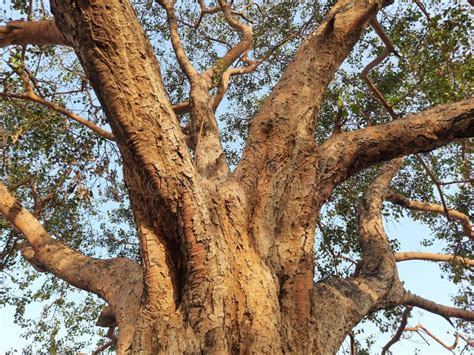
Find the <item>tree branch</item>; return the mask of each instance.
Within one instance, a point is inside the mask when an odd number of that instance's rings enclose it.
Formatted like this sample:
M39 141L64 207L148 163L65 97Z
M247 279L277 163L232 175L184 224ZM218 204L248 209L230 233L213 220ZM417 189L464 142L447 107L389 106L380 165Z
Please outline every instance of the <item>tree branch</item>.
M394 305L399 303L403 296L403 288L399 280L394 257L384 230L381 211L384 198L388 190L391 179L401 166L403 159L395 159L385 164L379 175L366 190L359 204L359 235L362 252L362 261L359 274L348 279L332 279L317 283L314 288L315 318L319 314L325 314L324 320L318 319L318 330L321 339L326 339L330 342L341 342L350 330L364 317L371 312ZM341 325L337 330L336 334L333 325L336 320ZM322 346L331 346L329 343Z
M23 234L30 247L24 247L25 256L29 261L34 261L48 271L72 285L85 290L93 292L105 299L110 298L111 294L118 292L118 279L114 279L113 273L109 274L106 268L116 268L113 266L121 264L129 270L137 272L140 268L137 264L127 259L101 260L88 257L72 249L51 237L44 228L33 215L20 205L18 201L11 195L4 184L0 181L0 212L15 228Z
M21 99L35 102L61 114L62 114L74 121L90 129L104 138L113 141L114 139L113 134L101 128L92 122L70 111L59 105L44 99L36 94L31 83L31 76L25 68L11 67L17 73L23 83L26 93L27 94L19 94L3 92L0 92L0 97L4 97L16 99Z
M102 137L109 140L114 141L114 135L98 126L92 122L68 110L61 106L50 101L45 100L31 91L26 94L8 93L0 92L0 97L25 100L34 102L44 106L63 115L80 124L90 129Z
M415 210L435 213L440 214L445 214L445 208L441 205L412 200L407 198L399 193L391 190L387 197L387 200L393 203L409 209ZM472 225L469 216L456 210L447 208L447 214L451 217L457 220L462 224L464 233L468 238L474 239L474 233Z
M51 6L58 27L75 49L94 90L101 103L124 159L139 174L146 189L151 185L161 188L155 190L154 199L162 198L161 211L175 210L178 202L176 192L184 186L189 186L195 175L195 171L185 139L163 86L159 66L150 44L140 24L130 3L117 0L98 2L94 6L78 5L77 1L52 1Z
M383 6L387 5L389 1L370 1L366 0L354 2L349 0L339 0L331 9L320 25L303 43L298 50L293 60L288 66L278 83L264 102L260 111L252 121L249 133L249 139L246 146L243 157L236 170L236 175L245 179L248 185L252 187L256 180L267 178L263 170L269 161L287 161L290 165L294 156L300 156L307 150L314 146L314 133L317 117L327 86L333 78L336 71L350 52L357 41L370 18Z
M455 339L453 344L449 345L444 342L429 331L426 327L421 324L418 324L414 327L408 327L403 330L406 331L411 331L418 332L422 330L433 339L441 345L448 350L452 350L456 348L458 344L459 340L459 338L463 338L470 345L471 345L469 341L463 336L459 333L455 333Z
M437 314L446 318L454 317L463 319L469 321L474 321L474 312L472 311L462 309L443 305L434 302L409 292L405 292L400 304L421 308L429 312Z
M402 314L402 318L400 324L400 325L396 332L390 341L384 346L382 350L381 355L385 355L388 351L389 353L389 348L394 344L399 341L407 325L408 319L412 308L411 306L407 306L403 312Z
M223 72L243 54L250 49L253 39L253 32L251 27L241 23L235 19L232 13L232 5L224 0L219 0L219 5L222 10L225 19L231 28L242 34L241 41L227 52L224 56L219 59L215 65L202 74L211 83L216 82L215 78L220 78Z
M181 42L178 27L174 6L175 1L163 0L159 0L158 3L165 9L167 16L168 22L168 26L170 31L170 35L172 46L179 64L188 78L191 79L195 78L198 74L191 62L187 56Z
M128 322L133 322L138 315L139 304L143 288L143 272L141 266L126 258L103 260L88 257L74 250L50 236L44 228L34 216L24 208L20 204L10 193L4 184L0 181L0 212L6 220L10 222L25 238L28 244L20 247L25 258L40 272L48 271L69 284L84 290L92 292L100 296L110 304L120 327L126 332L130 331ZM130 339L129 335L120 340L124 347Z
M464 264L467 266L474 266L474 260L467 258L459 256L451 255L430 253L424 252L399 252L395 254L395 259L397 262L413 260L421 260L437 262L455 262Z
M362 252L362 264L360 272L361 277L365 276L370 278L375 277L386 282L393 279L395 274L397 281L398 279L396 269L395 260L393 254L383 227L382 214L383 201L389 190L389 185L392 178L400 168L403 162L403 158L399 158L386 163L378 177L371 184L364 194L360 202L359 209L359 228L358 230Z
M315 150L315 156L321 157L318 162L318 171L324 184L325 199L329 196L333 188L353 174L371 165L397 157L431 150L449 143L456 139L474 136L474 97L463 101L445 105L441 105L423 112L384 124L373 126L350 132L345 132L331 137Z
M366 82L369 87L375 96L381 101L383 105L393 118L398 118L394 111L392 107L385 99L381 92L377 88L372 81L368 75L371 70L376 66L383 62L384 59L392 53L397 54L394 46L390 38L386 34L375 16L369 21L371 26L385 45L384 50L376 58L366 65L362 71L360 75Z
M9 22L4 26L0 26L0 47L3 47L11 45L64 45L69 46L70 44L62 35L56 26L55 21L53 20L41 20L39 21L15 21Z

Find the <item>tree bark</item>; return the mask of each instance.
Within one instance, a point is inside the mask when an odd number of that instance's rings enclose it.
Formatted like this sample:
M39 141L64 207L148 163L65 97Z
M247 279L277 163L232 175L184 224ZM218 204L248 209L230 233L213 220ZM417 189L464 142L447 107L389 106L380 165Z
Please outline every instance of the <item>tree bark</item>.
M129 2L125 0L51 0L51 6L56 22L44 24L49 29L42 40L24 34L3 43L62 43L73 47L102 105L121 153L125 178L140 239L141 266L124 259L107 261L88 258L55 241L27 211L19 207L4 186L0 185L0 206L2 214L23 233L41 267L76 286L98 294L110 304L119 328L118 353L303 353L326 354L335 353L348 332L367 314L405 302L412 303L420 300L406 297L397 275L395 261L382 226L381 209L391 179L401 165L401 159L389 162L361 199L359 233L363 254L360 274L350 279L335 279L314 283L314 263L315 231L320 210L336 186L354 173L371 165L405 155L430 150L460 138L474 135L473 115L474 99L440 107L386 124L334 135L319 147L314 140L317 117L327 85L356 42L370 18L389 1L356 0L338 0L316 31L304 43L252 123L244 156L233 174L229 171L225 162L206 80L197 75L180 47L177 29L174 30L173 45L191 82L190 106L196 159L192 158L179 124L163 86L158 62ZM251 35L242 29L243 47L248 48ZM174 21L173 9L167 5L168 20ZM236 60L236 54L229 52L226 61Z

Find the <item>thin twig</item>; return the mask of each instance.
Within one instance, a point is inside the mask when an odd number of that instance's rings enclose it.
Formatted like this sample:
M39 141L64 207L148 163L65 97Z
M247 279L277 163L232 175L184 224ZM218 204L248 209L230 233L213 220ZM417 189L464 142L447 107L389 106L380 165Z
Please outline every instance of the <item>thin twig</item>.
M92 122L78 115L55 103L46 100L35 93L31 84L29 76L26 71L18 68L13 68L17 73L22 81L24 85L26 93L25 94L21 94L4 92L0 92L0 97L2 97L32 101L44 106L66 116L72 120L82 125L87 127L104 138L113 141L114 139L113 134L101 128Z
M397 115L394 111L393 108L386 100L381 92L377 88L371 80L368 75L371 70L376 66L380 64L386 57L393 53L399 57L391 40L386 34L379 22L377 20L375 16L369 22L372 27L383 42L385 46L384 50L373 60L369 63L365 67L360 74L361 78L365 80L371 90L383 105L391 116L395 119L399 117Z
M431 170L430 168L419 155L415 155L416 159L418 160L432 180L436 187L440 196L441 201L444 211L445 214L448 220L449 222L450 220L449 211L448 209L445 201L443 192L438 179Z
M381 355L385 355L387 352L390 353L389 348L397 342L399 341L402 335L405 328L406 328L409 316L412 309L412 307L411 306L407 306L404 311L403 311L401 320L400 325L393 337L390 340L383 348L381 354Z

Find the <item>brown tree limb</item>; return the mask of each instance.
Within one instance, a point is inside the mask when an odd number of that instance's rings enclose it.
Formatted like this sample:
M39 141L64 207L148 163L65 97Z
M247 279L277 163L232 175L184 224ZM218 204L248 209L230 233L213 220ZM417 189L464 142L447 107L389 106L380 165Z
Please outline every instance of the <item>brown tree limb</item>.
M55 21L53 20L41 20L39 21L15 21L9 22L4 26L0 26L0 47L3 47L11 45L64 45L69 46L70 44L62 35L56 26Z
M106 260L97 259L86 256L74 250L52 237L48 233L35 217L23 207L19 203L10 193L4 184L0 181L0 212L6 220L10 222L24 237L27 243L22 247L24 257L40 272L48 271L71 285L96 294L108 302L112 307L120 326L126 331L130 331L128 321L133 322L138 315L139 303L143 288L142 268L137 263L125 258L121 258ZM130 340L126 335L121 341L126 343Z
M100 346L95 350L94 350L92 354L95 355L99 354L104 351L113 346L117 344L117 340L118 340L114 333L115 329L115 327L109 327L109 329L106 335L106 337L110 339L110 341L109 341L104 344Z
M213 98L213 108L215 112L223 99L228 88L231 76L240 75L251 73L255 71L260 65L270 58L275 51L280 47L293 39L298 36L306 24L301 28L301 30L290 35L278 43L265 53L263 56L256 60L248 60L247 58L249 47L242 57L242 61L246 64L244 67L230 68L223 72L221 78L216 95Z
M449 318L453 317L463 319L469 321L474 321L474 312L468 310L442 305L429 300L409 292L406 292L400 302L400 304L410 306L421 308L429 312L434 313L449 319Z
M382 27L378 21L375 16L371 18L370 23L371 26L385 45L384 49L376 58L366 65L362 71L360 75L366 82L369 87L373 93L383 105L393 118L398 118L392 107L386 100L381 92L377 88L372 81L369 76L370 71L376 66L383 62L383 60L387 57L392 53L396 54L394 45L391 40L386 34Z
M355 333L351 332L348 334L350 341L350 355L357 355L356 343L354 334Z
M218 13L218 12L222 11L222 7L221 6L217 6L211 7L210 8L206 6L203 0L199 0L197 1L201 10L199 18L197 22L193 27L196 29L198 28L203 19L205 15Z
M165 0L159 0L158 3L165 9L167 16L168 22L168 26L170 31L170 35L172 46L179 64L182 69L188 78L191 79L196 78L198 74L191 62L186 54L181 41L178 28L178 24L175 12L174 5L175 1Z
M446 343L429 331L424 325L419 323L414 327L408 327L403 330L405 331L409 331L418 332L421 330L428 335L442 346L448 350L452 350L456 348L459 342L460 337L461 338L467 341L469 345L469 341L459 333L455 333L455 337L454 344L450 345Z
M111 339L110 341L109 341L98 347L92 352L92 355L97 355L101 353L111 347L115 344Z
M96 94L102 104L108 121L123 155L129 160L124 164L132 164L134 171L140 174L143 185L161 187L155 190L154 199L163 198L160 210L166 210L178 202L176 192L192 183L195 171L185 139L163 86L159 66L150 43L137 19L131 4L117 0L100 2L93 6L76 6L67 1L52 1L51 6L58 27L66 38L72 43ZM126 87L120 83L127 83Z
M387 343L383 348L381 354L382 355L384 355L388 353L392 353L389 350L390 347L399 341L407 325L408 319L412 308L411 306L407 306L404 310L402 314L402 319L401 317L400 325L393 337Z
M252 209L251 233L259 253L276 272L281 283L280 287L282 296L280 300L282 307L289 310L297 303L302 310L300 314L287 314L296 330L306 321L303 310L310 308L314 263L314 233L318 211L324 201L319 192L316 163L314 134L317 116L328 84L333 78L336 71L355 45L371 16L389 1L360 1L338 0L317 29L305 39L270 95L266 98L260 110L252 120L244 153L233 175L242 185ZM299 223L294 222L297 215ZM325 152L322 156L332 155Z
M236 20L232 12L232 5L224 0L218 0L219 5L222 10L225 19L231 28L238 32L242 35L240 42L221 57L214 66L202 74L211 85L215 82L219 82L219 79L224 71L229 67L252 46L253 36L252 28Z
M413 200L407 198L401 194L391 190L387 197L387 200L393 203L409 209L428 212L440 214L447 214L454 219L458 220L462 224L464 233L468 238L474 239L474 231L469 216L456 210L447 208L445 210L444 206L436 204Z
M404 293L397 271L394 257L387 237L384 230L381 211L384 198L389 188L389 183L402 164L403 159L399 158L386 163L378 176L371 184L365 192L359 204L359 226L358 230L362 252L362 261L358 275L348 279L334 279L317 283L314 288L314 298L316 314L325 314L325 319L318 321L319 333L321 338L330 341L342 341L349 331L367 314L390 305L398 304L402 298ZM336 335L332 323L344 316L343 327L339 328Z
M418 160L425 170L435 185L436 188L439 194L441 202L443 207L444 213L448 220L449 222L450 218L450 217L447 206L441 186L439 181L428 165L423 159L420 155L415 155L416 159Z
M103 129L92 122L74 113L55 103L48 101L44 99L32 92L26 94L8 93L4 92L0 92L0 97L5 97L5 98L25 100L37 103L46 107L61 114L78 123L90 129L97 134L102 137L109 140L114 141L114 137L113 134Z
M37 103L63 115L76 122L90 129L102 137L111 141L115 140L113 134L103 129L92 122L80 116L53 102L46 100L35 93L30 81L31 77L26 70L19 68L12 68L19 76L25 88L26 94L20 94L4 92L0 92L0 97L3 97L15 99L21 99L31 101Z
M259 112L252 121L249 132L249 138L242 158L236 170L236 176L245 178L250 187L259 179L267 179L263 170L267 161L286 161L290 164L295 155L301 155L303 150L310 149L314 144L314 132L316 124L316 120L327 86L333 78L336 71L350 52L370 19L381 7L387 5L390 1L359 1L355 3L348 0L339 0L331 9L317 29L302 43L293 60L288 66L278 83L264 102Z
M356 172L371 165L399 156L403 156L420 152L425 152L447 144L457 139L474 136L474 97L460 102L438 106L411 116L388 123L369 127L359 130L334 135L314 151L316 156L327 155L318 162L318 170L326 187L320 190L325 194L329 194L335 186Z
M421 260L437 262L455 262L464 264L468 266L474 266L474 260L467 258L459 256L452 255L431 253L423 252L396 252L395 255L395 259L397 262L413 260Z
M44 228L33 215L20 205L18 201L11 195L4 184L0 182L0 211L4 218L10 222L15 228L23 234L29 246L25 250L27 259L34 260L44 268L70 284L79 288L96 293L105 299L109 298L111 292L117 292L117 290L109 290L103 285L112 284L119 280L112 280L113 275L107 275L107 273L103 268L106 264L108 268L115 263L130 264L129 268L139 268L137 264L129 260L123 259L123 261L105 260L93 259L73 250L50 236Z
M174 112L176 115L180 115L186 113L190 111L190 103L189 101L186 101L172 105L172 108Z

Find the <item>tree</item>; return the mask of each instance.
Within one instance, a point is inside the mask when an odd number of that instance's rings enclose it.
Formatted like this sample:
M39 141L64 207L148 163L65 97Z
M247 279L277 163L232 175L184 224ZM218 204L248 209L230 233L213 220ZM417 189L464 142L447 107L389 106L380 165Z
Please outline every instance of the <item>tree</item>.
M53 19L32 20L49 15L47 9L33 9L32 2L12 2L29 20L10 22L0 29L0 44L11 49L3 76L2 113L8 138L4 182L0 183L0 210L4 218L3 268L18 264L17 251L38 271L48 273L70 285L97 295L107 303L97 323L112 329L108 334L120 353L335 353L351 330L366 316L402 305L418 307L448 317L473 321L474 315L460 300L460 308L440 305L406 291L397 274L396 262L410 258L452 262L446 271L454 280L463 281L472 262L472 229L469 219L469 167L467 138L474 136L474 99L470 97L469 68L473 61L466 52L469 44L465 9L449 7L441 15L425 18L427 12L420 2L406 7L399 19L386 15L391 35L386 35L375 17L392 2L380 0L340 0L326 3L293 1L283 3L195 2L178 4L167 0L132 4L127 0L50 1ZM383 200L411 209L440 215L419 218L440 227L449 254L399 253L383 231ZM340 67L346 59L355 65L368 61L360 55L351 56L354 47L380 42L363 34L369 23L385 42L385 52L376 51L377 63L393 50L392 39L403 60L386 62L363 87L350 84L357 75ZM227 143L238 133L247 140L240 160L230 146L225 150L215 112L226 94L240 105L240 111L224 113L220 121L227 124L223 136ZM83 220L85 211L98 214L95 203L116 200L110 220L102 225L102 236ZM346 254L360 255L355 270L338 274L330 267ZM442 176L462 180L448 198L444 197ZM325 203L335 206L341 221L323 223ZM59 86L76 86L67 92L76 102L68 102ZM103 196L93 179L108 181ZM270 93L251 94L277 81ZM440 192L441 203L434 203L433 181ZM442 147L439 160L426 153ZM131 210L136 231L127 230ZM171 60L165 42L169 37L174 55ZM64 49L53 46L72 47L79 62ZM136 233L139 257L134 248L131 234ZM323 243L314 243L319 225ZM398 206L391 214L397 219L402 211ZM415 201L412 196L431 199L427 202ZM469 290L463 292L464 302L469 302ZM357 213L354 206L363 190ZM64 302L64 290L56 303ZM75 113L81 108L88 118ZM121 194L126 192L131 208ZM398 178L389 184L403 165Z

